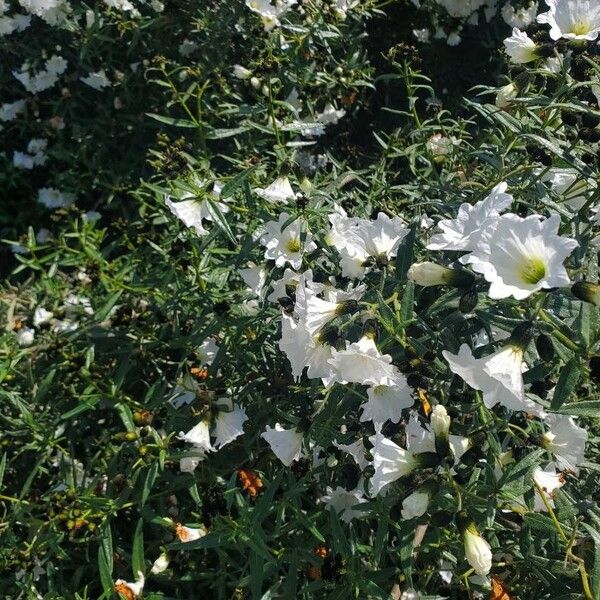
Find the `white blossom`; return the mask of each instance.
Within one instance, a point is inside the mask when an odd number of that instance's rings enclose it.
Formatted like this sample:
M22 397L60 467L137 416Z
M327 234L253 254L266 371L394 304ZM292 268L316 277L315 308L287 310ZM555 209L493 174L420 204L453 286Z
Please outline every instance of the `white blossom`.
M545 0L550 11L538 15L537 22L550 25L550 37L554 40L565 38L571 40L585 40L592 41L597 39L600 32L600 4L595 0Z
M556 214L544 220L539 214L523 218L513 214L506 214L496 218L495 222L485 230L478 242L476 248L466 259L474 271L481 273L490 284L489 294L490 298L499 299L511 296L518 300L525 299L538 290L566 286L571 283L563 262L579 244L575 240L559 236L560 217Z
M295 428L285 429L277 422L274 428L267 426L265 431L261 435L267 442L278 459L287 467L299 459L302 453L303 434Z

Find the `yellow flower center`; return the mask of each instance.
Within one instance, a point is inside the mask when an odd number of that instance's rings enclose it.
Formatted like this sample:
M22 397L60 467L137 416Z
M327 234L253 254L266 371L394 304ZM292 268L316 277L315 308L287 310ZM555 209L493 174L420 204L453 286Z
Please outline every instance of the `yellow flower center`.
M590 23L582 20L574 22L569 33L580 36L581 35L585 35L591 31Z
M546 267L544 263L540 258L535 257L529 259L525 262L523 264L520 270L520 277L525 282L532 285L536 284L544 278L546 274Z
M295 253L300 251L301 247L300 240L297 238L292 238L288 240L287 245L287 250L291 253Z

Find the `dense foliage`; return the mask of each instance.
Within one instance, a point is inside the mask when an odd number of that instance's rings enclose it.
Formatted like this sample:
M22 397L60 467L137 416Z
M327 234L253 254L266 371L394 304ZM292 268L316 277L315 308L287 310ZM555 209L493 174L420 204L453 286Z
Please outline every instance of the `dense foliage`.
M1 35L0 158L2 262L0 360L0 589L6 599L387 598L600 599L599 422L600 332L598 144L600 140L600 9L594 1L382 0L108 1L87 4L58 0L0 0Z

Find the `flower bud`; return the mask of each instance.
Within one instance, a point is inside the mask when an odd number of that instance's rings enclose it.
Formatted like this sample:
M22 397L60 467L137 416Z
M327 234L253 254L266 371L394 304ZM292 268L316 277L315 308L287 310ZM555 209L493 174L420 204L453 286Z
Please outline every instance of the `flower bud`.
M518 91L516 86L514 83L510 83L498 90L496 97L495 103L498 108L505 109L509 107L512 102L512 100L518 96Z
M435 437L435 443L436 451L439 455L444 457L448 455L449 449L449 438L448 438L451 419L444 406L438 404L433 408L430 419L431 424Z
M238 79L243 80L249 79L252 75L252 71L238 64L233 65L233 76Z
M538 336L536 343L536 347L538 354L542 360L546 362L550 362L554 358L555 352L553 344L551 338L544 334Z
M579 299L592 304L596 306L600 306L600 286L599 284L583 281L581 281L574 284L571 289L571 292Z
M423 262L421 263L414 263L410 268L407 274L408 279L421 286L426 287L441 285L447 285L455 287L465 287L472 284L474 280L473 275L466 271L453 269L431 262Z
M492 565L492 554L490 545L480 534L475 525L472 522L468 524L463 533L463 539L466 559L478 575L484 576L488 574Z
M167 569L169 564L169 558L166 553L162 553L155 561L151 569L151 574L157 574L161 573Z

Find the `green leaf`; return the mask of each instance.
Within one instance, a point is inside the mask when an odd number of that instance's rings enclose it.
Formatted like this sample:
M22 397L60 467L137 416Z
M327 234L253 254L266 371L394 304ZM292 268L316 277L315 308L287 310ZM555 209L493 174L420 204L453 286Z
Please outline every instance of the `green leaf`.
M156 479L158 473L159 467L158 463L155 462L150 465L145 477L140 501L142 506L146 503Z
M517 464L507 469L501 478L498 483L498 488L503 492L512 496L522 494L527 490L532 488L531 475L534 469L540 465L542 458L545 453L544 449L540 448L530 453Z
M566 414L572 416L591 417L600 418L600 403L599 399L594 401L587 401L564 404L559 409L553 412L561 414Z
M115 408L119 414L123 424L129 433L135 431L135 425L133 419L133 415L129 407L122 403L115 404Z
M248 127L242 126L235 128L229 128L213 129L205 135L206 139L222 139L235 136L251 129Z
M1 460L0 461L0 489L2 489L2 485L5 471L6 467L7 456L6 453L4 453Z
M524 523L533 529L537 530L544 531L555 534L557 533L556 528L552 520L548 517L539 513L528 513L523 516Z
M220 209L217 203L212 200L211 198L207 197L206 200L210 207L210 212L212 213L213 219L221 230L222 230L233 244L237 246L237 240L230 227L228 222L223 213Z
M113 578L112 574L113 570L113 547L111 530L110 525L106 525L102 533L99 549L98 558L98 563L100 579L104 592L105 597L110 597L113 589Z
M144 548L143 529L143 519L140 518L135 529L132 547L132 555L131 559L133 572L136 579L139 572L145 574Z
M124 290L119 290L113 294L104 305L104 306L95 313L95 319L99 322L101 322L108 318L111 311L118 301L122 294Z
M414 293L414 283L410 280L405 286L400 305L400 315L403 323L410 321L413 317Z
M243 184L256 169L258 167L254 166L247 169L236 175L224 185L219 196L224 199L229 198Z
M586 523L581 523L590 534L594 542L594 546L595 550L594 555L594 565L591 571L592 581L592 591L594 600L600 600L600 533L595 529Z
M399 552L400 558L400 565L405 578L411 585L412 579L413 553L414 532L415 534L414 525L409 521L403 521L400 526L400 548Z
M396 276L399 281L405 281L407 272L414 260L414 244L418 225L413 222L410 227L409 233L404 238L398 247L396 259Z
M330 507L329 512L332 537L332 543L334 550L338 551L345 557L349 557L351 554L351 548L343 529L336 511Z
M575 357L562 367L553 396L551 404L551 410L557 410L565 403L575 388L579 380L581 372L577 359Z
M162 123L177 127L194 129L199 128L199 124L193 122L189 120L169 117L164 116L152 113L146 113L146 117L147 116L153 119Z

